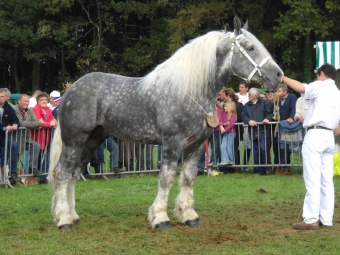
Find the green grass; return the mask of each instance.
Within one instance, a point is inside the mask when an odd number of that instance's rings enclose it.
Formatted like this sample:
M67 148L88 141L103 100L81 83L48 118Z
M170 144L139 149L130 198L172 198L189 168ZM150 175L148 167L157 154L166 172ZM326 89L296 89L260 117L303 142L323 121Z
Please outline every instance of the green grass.
M157 190L157 176L132 176L118 179L78 181L76 192L77 211L81 218L81 224L76 226L72 231L59 231L53 222L50 212L51 191L47 185L23 186L16 185L14 189L1 188L0 225L0 254L172 254L338 254L340 247L339 237L340 227L339 202L336 202L334 228L321 228L315 231L295 231L290 225L296 222L303 202L305 191L300 169L294 169L293 176L261 176L249 174L231 174L212 177L198 176L195 186L195 208L204 226L194 228L190 228L177 222L172 213L176 196L178 192L177 181L170 193L168 213L174 228L170 229L152 230L147 219L147 212L155 197ZM340 178L335 178L336 191L340 184ZM263 194L256 191L261 188L269 193ZM335 201L339 200L338 193Z

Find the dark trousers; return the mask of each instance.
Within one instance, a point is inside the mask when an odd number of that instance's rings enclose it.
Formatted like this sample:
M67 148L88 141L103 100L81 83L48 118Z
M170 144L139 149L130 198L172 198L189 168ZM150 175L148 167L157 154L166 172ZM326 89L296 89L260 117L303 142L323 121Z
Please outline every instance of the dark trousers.
M216 163L216 164L220 163L221 157L221 153L220 149L221 145L220 136L220 131L213 131L210 136L209 138L209 142L211 146L212 153L211 155L210 162Z
M286 144L281 145L283 144L280 145L280 164L290 164L290 160L291 152L289 148L289 146L290 145ZM290 166L282 166L282 170L288 170L288 171L290 170ZM283 145L283 148L281 148L282 147Z
M255 167L254 168L254 172L260 174L260 175L265 174L266 174L266 171L267 167L257 167L255 166L261 164L266 165L270 165L270 157L267 152L268 152L267 147L267 138L261 138L257 140L253 140L253 162Z

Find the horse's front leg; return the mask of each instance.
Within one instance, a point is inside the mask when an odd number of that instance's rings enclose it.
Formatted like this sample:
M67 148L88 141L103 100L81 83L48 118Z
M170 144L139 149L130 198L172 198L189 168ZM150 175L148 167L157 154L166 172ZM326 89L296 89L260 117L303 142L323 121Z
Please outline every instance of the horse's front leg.
M185 163L184 167L181 172L180 179L180 192L176 199L175 210L174 208L174 213L179 222L184 223L191 227L195 227L201 225L198 214L194 211L194 196L193 189L195 181L197 176L198 166L198 162L201 155L203 152L204 143L198 150L189 153L185 155Z
M152 228L171 228L172 226L170 220L168 216L167 211L168 198L170 190L174 182L177 172L177 168L178 160L180 153L174 152L172 149L166 148L170 146L163 146L162 151L162 163L161 168L159 173L158 186L158 192L156 197L153 203L150 207L148 213L148 220L150 221ZM177 148L176 147L171 148Z

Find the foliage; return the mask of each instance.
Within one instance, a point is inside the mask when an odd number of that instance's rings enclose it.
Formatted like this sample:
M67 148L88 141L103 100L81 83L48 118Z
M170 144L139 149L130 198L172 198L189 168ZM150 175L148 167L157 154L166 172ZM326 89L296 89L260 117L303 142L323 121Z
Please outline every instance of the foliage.
M72 82L88 72L97 71L112 72L129 76L143 76L170 56L176 50L192 39L211 30L233 29L233 19L235 15L240 16L244 24L248 18L251 32L261 40L287 75L295 74L298 79L308 81L313 75L314 52L312 45L318 40L336 40L340 35L340 27L336 26L340 12L340 4L338 0L313 1L305 0L277 0L274 5L270 0L144 0L137 1L129 0L39 0L31 2L20 0L1 0L0 5L0 84L11 89L13 93L26 92L39 88L48 92L59 88L67 81ZM235 78L231 78L232 85Z

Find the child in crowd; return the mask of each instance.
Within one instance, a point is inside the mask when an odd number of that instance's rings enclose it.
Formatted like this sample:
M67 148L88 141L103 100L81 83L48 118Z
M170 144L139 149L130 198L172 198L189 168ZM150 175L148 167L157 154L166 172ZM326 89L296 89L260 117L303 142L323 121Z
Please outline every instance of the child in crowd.
M223 106L220 101L216 100L216 108L217 114L219 121L219 125L215 127L213 132L210 138L210 141L212 149L212 153L210 161L209 166L213 166L218 163L221 162L221 153L220 148L222 136L222 133L220 139L220 130L221 130L220 126L222 126L226 121L226 114L224 110Z
M218 166L229 166L234 164L234 153L233 149L234 145L234 139L236 135L236 130L235 123L237 119L237 114L235 102L231 101L227 101L224 106L224 109L226 113L226 121L224 125L220 126L221 130L222 137L221 154L221 162Z

